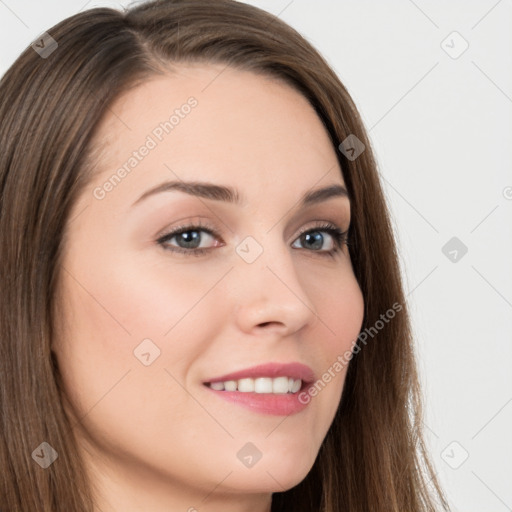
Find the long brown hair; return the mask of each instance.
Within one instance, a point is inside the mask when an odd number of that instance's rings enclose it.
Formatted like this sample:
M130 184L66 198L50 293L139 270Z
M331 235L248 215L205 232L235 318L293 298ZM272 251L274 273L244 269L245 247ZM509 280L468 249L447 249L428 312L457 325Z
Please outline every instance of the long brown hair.
M344 86L319 53L294 30L274 16L251 6L230 0L163 0L149 2L122 12L106 8L91 9L68 18L47 31L58 44L48 48L48 35L36 48L28 47L0 80L0 468L0 511L18 512L41 510L56 512L93 512L93 492L64 408L59 371L50 346L54 330L56 285L61 268L59 262L71 207L90 179L95 154L90 142L99 122L117 96L155 74L171 70L172 63L187 62L218 63L279 78L301 92L309 101L325 125L337 153L351 201L352 224L350 237L352 265L366 304L362 330L372 329L393 305L401 305L400 312L364 344L350 362L341 403L312 470L297 487L273 495L272 511L314 512L367 511L422 512L449 509L438 485L422 436L421 397L416 370L409 320L390 220L370 144L356 107ZM45 441L59 454L56 462L44 470L33 459L33 452ZM346 157L337 147L353 133L367 148L356 159ZM46 55L36 50L47 47Z

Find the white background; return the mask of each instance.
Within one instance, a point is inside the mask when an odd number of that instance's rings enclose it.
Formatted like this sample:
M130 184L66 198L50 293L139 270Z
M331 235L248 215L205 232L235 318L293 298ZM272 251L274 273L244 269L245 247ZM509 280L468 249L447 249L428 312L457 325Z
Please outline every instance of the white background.
M327 58L355 100L374 145L384 188L391 207L413 323L426 402L426 432L433 460L454 512L504 512L512 509L512 342L512 174L511 170L512 112L512 2L505 0L458 1L426 0L359 1L253 0L248 2L274 13L300 31ZM130 2L70 0L0 0L0 71L1 75L29 43L60 20L81 10L99 6L126 7ZM468 247L468 253L453 262L441 251L443 246L454 236ZM467 50L457 57L464 44L455 31L470 45Z

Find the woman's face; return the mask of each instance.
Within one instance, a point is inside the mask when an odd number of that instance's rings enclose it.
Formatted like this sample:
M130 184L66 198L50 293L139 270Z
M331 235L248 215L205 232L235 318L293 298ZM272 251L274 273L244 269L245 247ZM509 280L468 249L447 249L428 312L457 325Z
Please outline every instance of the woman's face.
M172 504L205 510L226 495L243 501L245 495L268 505L269 493L291 488L304 478L312 466L338 406L347 369L332 371L340 356L351 349L363 321L363 301L346 244L338 246L333 228L346 231L350 223L350 202L342 193L321 195L303 205L302 196L333 185L345 187L337 157L323 125L306 99L287 85L253 74L219 66L183 65L176 74L156 77L122 96L108 109L94 140L104 149L93 179L74 206L65 242L59 286L58 333L54 345L77 436L85 459L109 506L125 510L145 504L147 511ZM307 386L331 370L314 398L304 392ZM239 201L228 200L224 187L232 188ZM186 189L191 181L205 185Z

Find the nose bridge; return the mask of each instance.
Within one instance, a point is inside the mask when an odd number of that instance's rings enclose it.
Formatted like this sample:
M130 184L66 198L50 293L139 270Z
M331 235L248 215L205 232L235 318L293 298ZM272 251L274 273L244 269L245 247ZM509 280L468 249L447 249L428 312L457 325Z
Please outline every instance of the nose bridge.
M239 321L245 329L250 329L254 326L261 324L276 323L281 324L281 328L292 332L309 323L313 323L316 318L316 313L312 302L298 275L293 260L292 249L287 246L277 230L269 233L263 232L255 236L247 236L237 247L236 271Z

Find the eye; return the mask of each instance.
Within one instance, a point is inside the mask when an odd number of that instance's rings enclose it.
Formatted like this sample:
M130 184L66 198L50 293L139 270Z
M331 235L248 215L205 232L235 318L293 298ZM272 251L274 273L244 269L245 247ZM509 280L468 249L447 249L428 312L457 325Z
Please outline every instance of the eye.
M159 238L156 242L166 249L174 252L195 255L202 255L217 245L206 247L199 247L206 237L206 245L212 239L219 239L220 237L214 230L198 222L197 224L181 226ZM177 239L174 243L170 243L173 239ZM207 233L205 237L200 233Z
M300 242L305 249L309 249L313 252L317 252L323 255L334 257L335 253L339 252L344 244L348 245L348 231L343 231L336 225L329 223L325 223L321 225L302 231L301 233L294 243ZM326 239L329 243L327 248L324 247ZM325 233L329 236L326 238Z
M212 228L204 225L200 222L193 225L185 225L177 227L170 232L160 237L156 242L165 249L177 253L198 256L206 253L210 251L215 247L223 246L223 243L217 243L221 236ZM299 235L292 245L293 248L304 249L316 253L321 256L329 256L334 257L341 249L344 244L348 246L348 231L342 231L339 227L334 224L328 222L315 227L303 230ZM298 242L302 243L302 247L298 247L294 244ZM326 240L328 243L328 248L324 248Z

